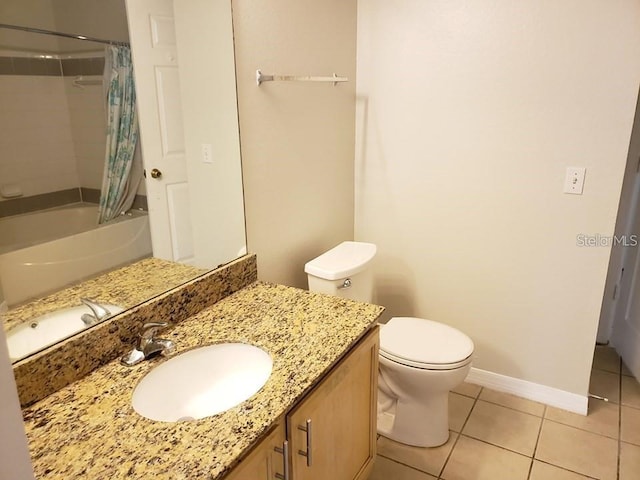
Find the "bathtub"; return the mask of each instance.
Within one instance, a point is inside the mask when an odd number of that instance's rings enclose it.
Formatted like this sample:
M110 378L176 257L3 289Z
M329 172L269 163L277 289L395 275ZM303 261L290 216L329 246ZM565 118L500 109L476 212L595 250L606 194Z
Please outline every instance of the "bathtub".
M91 204L75 204L69 206L0 219L0 276L5 301L11 306L37 296L41 296L102 272L151 255L151 243L148 217L145 211L133 211L106 224L97 225L98 206Z

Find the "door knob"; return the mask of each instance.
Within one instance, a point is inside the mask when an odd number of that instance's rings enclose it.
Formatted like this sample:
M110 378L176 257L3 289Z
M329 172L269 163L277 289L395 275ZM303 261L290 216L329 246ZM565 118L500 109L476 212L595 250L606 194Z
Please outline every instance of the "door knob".
M159 170L155 168L151 170L151 177L155 179L159 178L162 176L162 172Z

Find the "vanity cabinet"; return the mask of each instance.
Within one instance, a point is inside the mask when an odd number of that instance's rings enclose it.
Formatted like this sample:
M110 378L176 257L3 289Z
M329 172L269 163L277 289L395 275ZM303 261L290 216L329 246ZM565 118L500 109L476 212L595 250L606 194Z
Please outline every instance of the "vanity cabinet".
M280 420L264 440L250 452L234 470L230 474L225 477L225 480L251 480L274 479L285 479L285 468L289 468L288 450L286 446L286 433L284 420Z
M376 452L376 418L379 328L375 327L352 348L338 365L296 405L286 414L286 447L284 427L281 421L262 442L228 475L224 480L263 480L284 479L283 454L288 454L288 480L366 480L371 472Z
M377 379L378 371L378 326L354 347L351 351L314 390L287 415L287 433L292 464L292 480L366 480L372 468L376 450Z

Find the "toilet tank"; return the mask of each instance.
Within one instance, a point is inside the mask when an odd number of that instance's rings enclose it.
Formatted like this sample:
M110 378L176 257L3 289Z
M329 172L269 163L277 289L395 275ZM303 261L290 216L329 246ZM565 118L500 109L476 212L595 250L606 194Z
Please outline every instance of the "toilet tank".
M346 241L340 244L305 264L305 271L308 275L308 283L310 291L328 294L359 301L371 302L373 294L373 275L371 267L371 262L376 253L376 245L370 243Z

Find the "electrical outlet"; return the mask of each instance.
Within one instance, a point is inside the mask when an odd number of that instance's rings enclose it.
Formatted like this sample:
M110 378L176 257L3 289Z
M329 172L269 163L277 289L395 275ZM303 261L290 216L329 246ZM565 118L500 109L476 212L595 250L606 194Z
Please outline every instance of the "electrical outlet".
M201 144L202 155L202 159L203 163L208 164L212 164L213 162L212 144Z
M584 182L585 178L586 168L582 167L567 167L564 188L564 193L581 195L583 192Z

